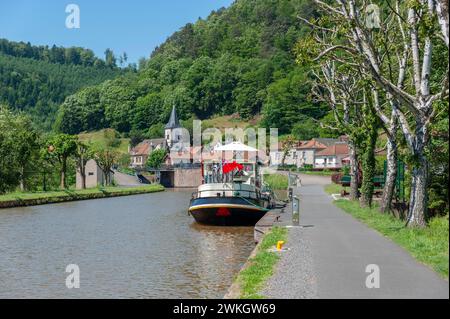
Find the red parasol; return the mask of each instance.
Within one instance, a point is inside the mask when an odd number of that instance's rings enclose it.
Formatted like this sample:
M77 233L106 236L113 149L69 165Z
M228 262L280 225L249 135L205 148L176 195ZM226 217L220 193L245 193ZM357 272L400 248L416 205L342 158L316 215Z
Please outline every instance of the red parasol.
M243 170L243 165L235 162L230 163L226 164L223 167L223 173L226 174L236 169L241 170Z

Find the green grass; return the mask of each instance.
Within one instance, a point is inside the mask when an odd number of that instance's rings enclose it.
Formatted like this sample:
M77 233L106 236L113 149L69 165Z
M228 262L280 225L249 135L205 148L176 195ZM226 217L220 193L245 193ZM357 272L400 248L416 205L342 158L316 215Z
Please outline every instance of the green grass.
M0 203L11 202L11 201L19 203L26 201L36 201L36 204L50 203L55 202L61 202L67 200L88 199L137 194L155 192L164 190L164 187L158 184L152 184L154 185L149 185L134 187L113 187L93 188L82 190L72 190L41 192L24 193L20 192L10 193L4 195L0 195Z
M328 185L327 184L324 188L326 193L327 192L329 194L340 194L344 187L341 186L343 185L332 183Z
M321 171L304 171L300 170L299 172L303 174L309 175L324 176L330 176L338 172L334 171L325 171L327 170Z
M274 247L279 240L286 241L287 235L287 228L274 227L270 233L266 234L258 248L257 255L249 260L249 266L242 271L238 276L237 281L240 288L240 297L244 299L260 299L264 297L259 294L259 291L268 278L269 278L273 275L274 267L280 257L277 253L268 251L268 249Z
M119 135L115 130L111 129L106 129L93 132L82 133L78 135L80 140L87 143L91 143L97 146L106 148L110 148L124 154L128 153L128 149L130 138L115 137ZM111 146L109 144L112 139L117 139L117 145Z
M273 190L283 190L288 188L288 177L287 175L279 174L268 174L264 175L264 182L268 184Z
M387 237L410 253L415 258L419 261L429 266L443 277L448 279L449 261L449 225L448 216L435 218L430 221L428 227L423 229L415 228L405 228L405 222L396 218L391 215L379 213L377 207L369 208L360 208L359 203L355 201L339 200L334 203L342 209L356 218Z

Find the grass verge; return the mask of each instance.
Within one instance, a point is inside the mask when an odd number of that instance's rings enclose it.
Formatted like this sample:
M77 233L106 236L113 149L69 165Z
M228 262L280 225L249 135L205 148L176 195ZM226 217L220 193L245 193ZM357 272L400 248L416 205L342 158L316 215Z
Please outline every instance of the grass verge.
M331 195L332 194L340 194L344 187L341 186L343 185L332 183L330 184L329 184L324 187L325 191L326 192Z
M264 297L259 294L259 291L268 278L270 278L273 274L274 267L280 257L277 253L268 251L268 249L276 245L276 243L280 240L286 241L287 235L287 228L274 227L263 239L260 245L258 246L256 255L249 259L249 266L242 271L238 276L237 279L240 289L240 297L244 299L260 299Z
M299 173L305 174L308 175L325 176L330 176L339 172L333 171L304 171L300 170Z
M443 277L448 279L449 261L449 223L448 216L442 217L433 218L425 229L414 228L405 228L405 222L396 218L391 215L379 213L377 207L369 208L361 208L358 202L345 200L339 200L334 202L338 207L382 234L406 250L415 258L419 261L429 266Z
M264 182L268 184L271 189L276 190L287 189L288 187L288 177L287 175L279 174L267 174L265 175L264 176Z
M114 187L94 188L82 190L70 190L45 192L23 193L19 192L0 195L0 208L46 204L59 202L91 199L139 194L156 192L164 190L164 187L158 184L152 184L154 185L149 185L134 187Z

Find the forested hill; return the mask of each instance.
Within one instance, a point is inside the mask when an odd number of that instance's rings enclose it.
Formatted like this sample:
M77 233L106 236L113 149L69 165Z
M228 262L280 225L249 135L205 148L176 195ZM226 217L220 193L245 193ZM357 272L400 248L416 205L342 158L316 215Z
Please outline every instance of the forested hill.
M211 13L208 18L185 26L154 51L148 60L140 62L139 73L129 74L81 91L67 99L61 107L57 122L59 130L68 133L111 127L120 131L145 133L158 131L167 120L171 107L175 104L182 119L194 117L204 119L216 115L225 115L237 113L243 118L250 118L258 114L263 114L263 125L280 128L283 133L289 133L295 123L313 123L307 118L324 116L323 107L309 102L310 88L307 83L307 71L295 63L293 48L305 32L297 16L312 17L310 0L238 0L229 7Z
M13 42L0 38L0 104L5 104L16 110L22 110L31 115L35 123L45 130L50 130L54 122L57 110L66 97L85 87L98 84L124 73L116 64L114 55L112 51L108 51L106 62L96 57L91 50L80 48L72 48L33 46L29 43Z

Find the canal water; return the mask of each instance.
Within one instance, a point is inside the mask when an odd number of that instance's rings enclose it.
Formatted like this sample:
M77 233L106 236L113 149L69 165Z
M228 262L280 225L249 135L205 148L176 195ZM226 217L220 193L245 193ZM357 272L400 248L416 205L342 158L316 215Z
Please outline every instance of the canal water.
M114 198L83 201L41 206L0 210L0 298L222 298L254 247L252 227L209 227L196 224L187 212L191 192L183 190ZM80 288L67 289L66 284L66 267L70 264L77 264L80 270Z

